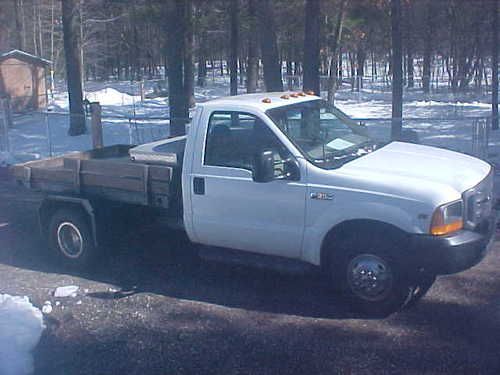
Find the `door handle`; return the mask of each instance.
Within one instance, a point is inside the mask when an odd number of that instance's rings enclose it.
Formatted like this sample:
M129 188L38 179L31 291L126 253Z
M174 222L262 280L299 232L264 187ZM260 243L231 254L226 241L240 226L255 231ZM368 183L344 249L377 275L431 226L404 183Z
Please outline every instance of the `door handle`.
M193 190L194 194L199 195L204 195L205 193L205 179L201 177L194 177L193 180Z

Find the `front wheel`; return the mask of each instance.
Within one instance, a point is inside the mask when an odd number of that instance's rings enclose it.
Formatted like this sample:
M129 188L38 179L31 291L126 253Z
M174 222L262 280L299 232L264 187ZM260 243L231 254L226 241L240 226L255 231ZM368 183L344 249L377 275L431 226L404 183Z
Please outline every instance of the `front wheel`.
M348 255L339 266L341 267L335 267L334 274L341 285L343 293L347 298L350 304L357 310L371 316L385 316L401 309L408 303L413 294L414 288L410 282L405 277L396 259L388 254L360 252Z

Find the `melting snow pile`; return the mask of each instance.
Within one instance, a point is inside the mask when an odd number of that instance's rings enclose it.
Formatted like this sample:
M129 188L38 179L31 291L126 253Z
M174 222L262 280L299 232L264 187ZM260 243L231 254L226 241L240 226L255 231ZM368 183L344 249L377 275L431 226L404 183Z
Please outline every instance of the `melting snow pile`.
M136 103L140 102L140 96L135 96L123 93L113 88L105 88L98 91L90 92L86 93L86 97L90 102L98 101L102 106L123 105L132 105Z
M0 294L0 375L25 375L33 373L33 360L31 352L38 343L44 329L42 313L30 303L28 297L15 297L8 295Z

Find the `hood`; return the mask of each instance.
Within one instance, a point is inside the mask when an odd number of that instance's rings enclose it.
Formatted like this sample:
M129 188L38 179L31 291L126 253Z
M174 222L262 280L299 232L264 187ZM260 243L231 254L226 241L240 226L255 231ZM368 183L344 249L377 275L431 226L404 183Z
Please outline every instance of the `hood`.
M428 190L444 188L449 192L451 187L459 196L465 191L475 186L488 175L492 167L487 163L479 159L463 154L433 147L400 142L392 142L386 146L346 164L339 169L343 175L355 175L377 180L382 185L389 185L411 190Z

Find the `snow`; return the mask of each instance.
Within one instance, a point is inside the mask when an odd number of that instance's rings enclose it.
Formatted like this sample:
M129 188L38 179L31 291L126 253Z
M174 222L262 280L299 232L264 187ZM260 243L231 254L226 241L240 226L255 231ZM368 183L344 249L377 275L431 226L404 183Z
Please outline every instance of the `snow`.
M0 294L0 375L25 375L33 373L33 360L31 352L35 348L39 341L44 328L42 312L32 305L27 297L17 297L4 294Z
M10 152L0 152L0 167L15 163L16 161L16 160L12 155Z
M47 315L52 313L53 309L52 305L50 301L45 301L44 305L42 307L42 313Z
M71 285L69 286L57 287L54 293L54 297L59 298L72 297L76 297L79 287L77 286Z

